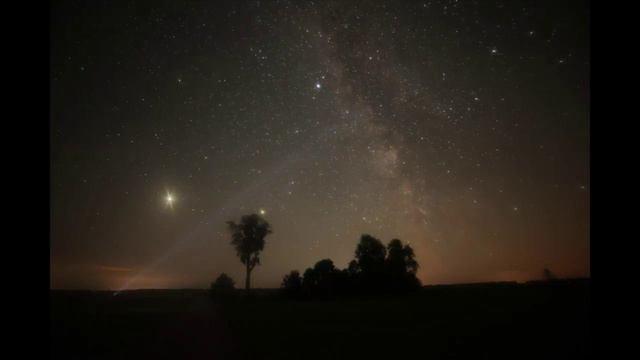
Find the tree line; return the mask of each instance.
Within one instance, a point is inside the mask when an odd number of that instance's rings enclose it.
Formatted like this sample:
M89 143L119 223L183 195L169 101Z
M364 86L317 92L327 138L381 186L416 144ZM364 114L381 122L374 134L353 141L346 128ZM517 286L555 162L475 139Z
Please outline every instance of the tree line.
M415 253L411 247L402 243L399 239L393 239L385 246L379 239L364 233L356 247L354 258L345 269L337 269L331 259L320 260L312 267L307 268L302 275L296 269L285 275L281 284L283 294L292 298L325 298L340 295L393 293L409 292L420 288L421 284L416 275L419 265L415 258ZM245 290L249 294L251 273L260 262L260 254L264 248L266 236L273 232L270 224L258 214L244 215L238 223L232 221L226 222L231 235L231 241L241 262L245 267ZM224 293L234 289L234 281L223 272L211 286L213 293Z
M355 256L346 269L337 269L331 259L324 259L319 261L312 267L306 269L302 276L295 270L284 276L281 287L286 295L295 298L325 298L340 295L395 293L409 292L420 288L421 284L416 275L418 266L413 249L408 245L403 245L399 239L393 239L385 246L379 239L367 234L363 234L356 248Z

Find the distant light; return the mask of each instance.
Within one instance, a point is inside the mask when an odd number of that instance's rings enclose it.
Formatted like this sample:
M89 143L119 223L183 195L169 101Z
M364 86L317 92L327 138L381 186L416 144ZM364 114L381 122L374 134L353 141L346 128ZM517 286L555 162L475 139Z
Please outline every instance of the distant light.
M266 213L267 212L263 209L260 209L259 211L260 215L265 215Z
M321 89L321 84L320 83L316 83L315 85L316 89Z
M165 198L165 202L168 207L173 208L173 205L176 200L175 196L173 194L169 193L168 192Z

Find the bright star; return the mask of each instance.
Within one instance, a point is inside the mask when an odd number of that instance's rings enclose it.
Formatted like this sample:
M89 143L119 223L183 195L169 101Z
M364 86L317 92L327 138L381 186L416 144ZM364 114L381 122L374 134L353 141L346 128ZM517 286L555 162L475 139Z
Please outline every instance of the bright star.
M260 209L259 211L260 215L265 215L266 213L267 212L263 209Z
M316 89L320 89L321 88L321 84L320 83L316 83L315 85Z
M173 208L173 205L175 201L175 199L174 195L168 192L165 198L165 202L168 207Z

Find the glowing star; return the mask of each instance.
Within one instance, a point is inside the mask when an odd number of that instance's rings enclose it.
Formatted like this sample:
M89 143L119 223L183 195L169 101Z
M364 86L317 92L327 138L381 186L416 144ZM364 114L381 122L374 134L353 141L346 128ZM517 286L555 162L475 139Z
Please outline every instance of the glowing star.
M166 197L165 198L165 202L168 207L173 208L173 205L175 201L175 197L170 193L167 193Z
M260 215L265 215L266 213L267 212L263 209L260 209L259 211Z
M316 89L321 89L321 84L320 83L316 83L315 85Z

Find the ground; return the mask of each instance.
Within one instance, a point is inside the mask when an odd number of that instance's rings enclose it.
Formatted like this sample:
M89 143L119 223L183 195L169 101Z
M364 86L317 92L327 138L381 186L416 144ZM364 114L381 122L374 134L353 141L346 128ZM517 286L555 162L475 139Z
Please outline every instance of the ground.
M211 359L357 359L418 357L434 359L557 358L583 358L588 356L590 283L586 280L548 283L512 284L487 284L425 287L418 293L402 296L356 297L319 301L297 301L280 298L275 290L257 290L251 300L240 296L224 301L213 301L205 290L158 290L128 291L115 295L111 292L51 291L51 354L53 358L104 359L138 358Z

